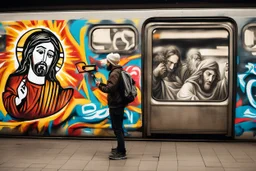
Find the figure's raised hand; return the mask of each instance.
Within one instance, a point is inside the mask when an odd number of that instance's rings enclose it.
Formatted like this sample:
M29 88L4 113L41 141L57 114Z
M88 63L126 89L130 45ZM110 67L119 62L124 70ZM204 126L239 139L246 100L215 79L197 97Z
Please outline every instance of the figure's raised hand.
M17 91L18 95L15 99L16 105L19 105L23 99L27 96L27 92L26 79L24 79L20 82L20 86L19 84Z
M156 78L157 77L161 76L165 74L167 70L165 64L163 63L161 63L154 69L153 74Z

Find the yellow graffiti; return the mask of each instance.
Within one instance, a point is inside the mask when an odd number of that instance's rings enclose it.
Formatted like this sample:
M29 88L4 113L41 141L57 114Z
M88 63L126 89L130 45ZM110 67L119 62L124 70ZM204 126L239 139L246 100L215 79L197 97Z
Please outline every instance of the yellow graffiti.
M137 54L139 55L128 56L130 57L124 58L121 59L119 64L123 66L129 62L130 61L134 59L140 58L141 56L141 54Z
M109 135L108 131L110 127L110 124L107 118L99 123L95 124L95 123L92 124L80 122L70 125L66 122L69 118L76 106L92 103L90 95L94 95L98 100L102 107L107 106L107 94L102 92L96 87L90 87L87 83L84 76L78 75L77 76L75 63L82 61L88 64L86 51L87 45L85 40L89 25L101 22L101 20L88 20L88 25L83 26L79 31L79 43L75 39L67 26L69 21L60 20L56 21L49 20L33 21L23 20L25 21L13 22L3 22L3 26L5 27L8 38L6 50L9 53L1 54L0 52L0 64L4 63L0 69L0 93L4 92L6 82L10 74L14 72L22 58L22 51L17 53L15 48L24 46L25 41L29 35L38 29L43 28L47 29L54 33L60 40L63 47L64 55L65 56L58 61L58 67L61 68L57 74L57 78L63 87L72 87L76 91L68 104L58 112L50 116L43 118L25 121L21 121L11 120L3 122L0 122L0 131L4 128L16 129L23 133L27 132L30 128L36 128L39 133L43 132L50 126L54 127L63 124L61 129L67 130L74 127L74 129L89 128L93 128L94 135ZM141 91L139 87L136 88L138 93L137 98L136 105L130 105L126 108L141 115L142 111L137 105L141 103ZM140 58L140 54L130 56L121 59L120 64L123 66L132 60ZM140 119L134 124L124 126L128 128L138 128L142 126L142 121ZM107 82L107 77L98 71L95 75L105 83ZM1 99L0 104L0 109L4 116L8 115ZM123 23L125 19L117 19L115 23ZM86 98L79 94L79 90L86 94ZM50 100L42 102L49 106ZM51 94L52 89L50 89L48 94ZM139 20L133 20L138 24ZM93 94L89 94L91 90Z

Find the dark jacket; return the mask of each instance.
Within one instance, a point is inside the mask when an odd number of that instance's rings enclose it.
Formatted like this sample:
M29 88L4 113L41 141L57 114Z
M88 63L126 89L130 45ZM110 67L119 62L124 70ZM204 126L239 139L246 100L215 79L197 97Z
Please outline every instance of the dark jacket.
M109 74L109 78L107 82L107 84L101 83L100 82L99 89L103 92L108 93L107 99L109 108L113 108L124 107L127 105L124 101L124 87L121 75L122 67L118 65L119 66L113 66Z

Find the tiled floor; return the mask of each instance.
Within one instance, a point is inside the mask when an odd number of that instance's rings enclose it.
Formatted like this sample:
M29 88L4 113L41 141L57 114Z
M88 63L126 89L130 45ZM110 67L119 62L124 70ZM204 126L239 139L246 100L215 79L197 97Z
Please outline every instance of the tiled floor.
M127 159L119 161L108 160L109 150L116 145L115 141L97 140L74 140L52 139L30 139L0 138L0 171L88 171L96 170L99 171L256 171L256 142L167 142L145 141L126 141L127 153Z

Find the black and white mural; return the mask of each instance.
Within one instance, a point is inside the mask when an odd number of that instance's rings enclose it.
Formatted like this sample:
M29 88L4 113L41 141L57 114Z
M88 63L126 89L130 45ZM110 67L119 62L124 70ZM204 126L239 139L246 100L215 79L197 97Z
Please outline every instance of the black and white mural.
M157 100L165 100L172 101L170 100L187 101L222 101L226 99L228 95L228 79L229 65L228 61L229 57L229 33L226 29L218 28L170 28L166 29L155 29L152 34L152 80L152 97Z

